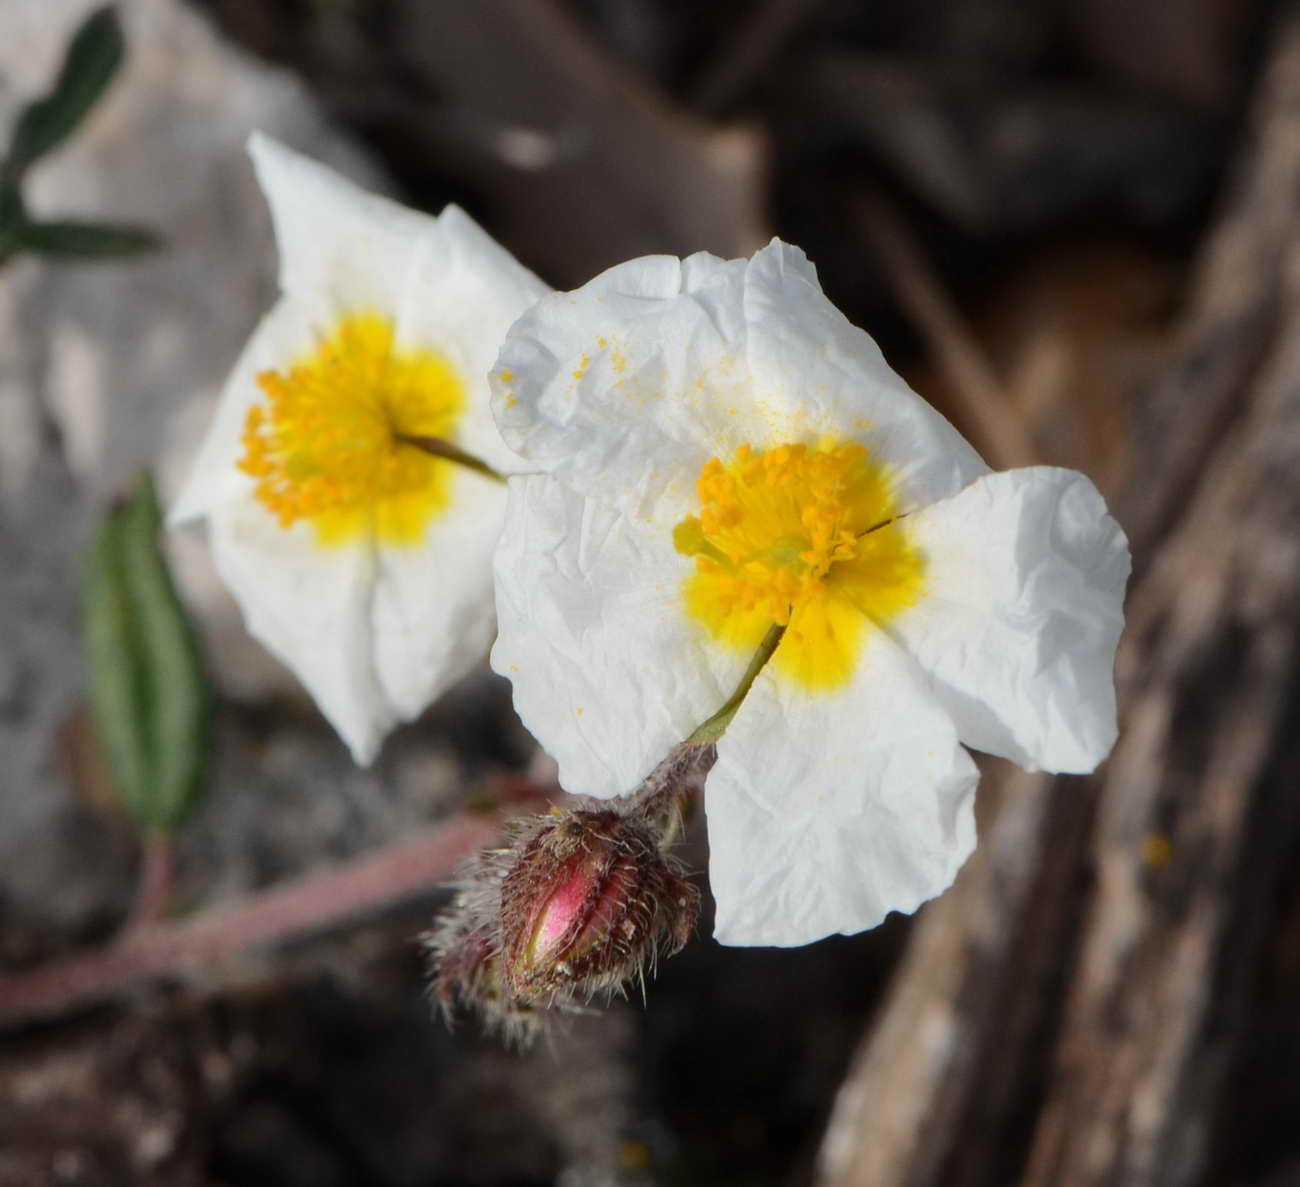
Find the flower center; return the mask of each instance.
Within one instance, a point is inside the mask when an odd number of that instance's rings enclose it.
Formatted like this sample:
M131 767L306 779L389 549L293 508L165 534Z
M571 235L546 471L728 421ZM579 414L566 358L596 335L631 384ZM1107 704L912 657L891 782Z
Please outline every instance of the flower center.
M370 530L387 543L412 544L421 539L428 523L449 504L452 463L433 456L404 439L415 437L450 439L465 402L464 385L446 358L426 350L396 351L392 323L379 315L364 313L345 316L312 354L282 371L265 371L256 378L267 402L252 404L246 416L239 469L256 479L255 497L287 528L302 518L312 521L321 544L342 544Z
M859 444L827 442L817 447L786 445L760 452L742 444L729 464L713 457L703 466L697 484L701 512L678 523L672 535L677 552L696 558L696 570L686 581L685 596L688 612L719 642L752 653L774 623L787 628L772 660L778 670L809 688L832 688L847 681L868 625L881 625L920 597L925 564L898 521L898 505L888 473Z

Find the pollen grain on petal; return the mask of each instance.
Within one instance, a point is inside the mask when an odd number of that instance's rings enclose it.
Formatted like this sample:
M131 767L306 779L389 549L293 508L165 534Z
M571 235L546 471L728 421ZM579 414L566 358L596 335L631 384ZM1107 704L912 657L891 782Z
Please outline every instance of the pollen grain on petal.
M897 505L890 477L861 444L829 440L813 446L795 442L760 451L742 444L728 463L715 456L703 465L696 484L700 511L677 524L672 537L677 552L695 558L695 569L685 583L687 611L718 643L752 651L774 623L788 628L773 661L777 671L811 689L838 687L850 677L866 630L885 622L920 598L925 562L897 524Z
M362 313L345 316L311 354L280 370L266 370L256 377L265 400L251 406L245 420L239 469L256 480L255 496L286 528L302 519L313 522L319 543L328 546L345 543L370 530L383 542L400 545L418 542L429 522L449 505L451 466L402 440L423 435L451 439L466 401L464 385L448 361L432 351L397 349L392 322L378 314Z

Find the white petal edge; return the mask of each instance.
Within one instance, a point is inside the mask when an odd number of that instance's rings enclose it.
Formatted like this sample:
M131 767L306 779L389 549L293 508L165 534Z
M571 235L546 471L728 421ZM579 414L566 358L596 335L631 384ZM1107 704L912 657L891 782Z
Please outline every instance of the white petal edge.
M1131 564L1126 538L1091 481L1076 470L1036 467L994 474L907 519L904 529L926 557L925 592L920 602L887 626L891 634L913 655L968 746L1011 759L1027 769L1077 773L1092 771L1108 754L1117 736L1114 655L1124 626L1123 601Z
M726 703L750 658L703 645L698 629L684 614L681 586L694 563L673 551L670 532L572 492L548 475L510 479L510 501L496 558L498 638L492 652L492 668L512 681L515 707L524 723L559 764L560 782L569 792L604 797L626 794L678 743Z
M357 186L325 166L282 145L258 131L249 138L248 149L270 208L280 260L280 288L285 294L327 307L337 316L364 311L396 316L400 294L405 290L415 248L420 239L433 231L435 219Z
M247 500L218 507L209 516L210 538L216 568L240 605L248 631L294 672L349 748L358 765L369 765L398 716L379 685L373 665L371 606L375 569L371 544L323 549L316 543L313 527L303 521L286 530L257 502Z
M813 443L829 435L858 440L874 450L895 474L906 510L954 493L988 468L949 423L893 373L869 335L851 325L822 293L813 268L801 251L776 240L749 260L724 261L703 253L688 258L650 257L619 264L576 291L545 297L512 328L493 373L493 407L504 437L515 451L582 491L638 514L666 497L681 514L694 498L693 480L710 456L730 457L742 442L761 449L792 442Z
M442 692L485 660L494 637L495 621L492 560L507 500L504 486L461 467L453 467L450 505L430 523L420 544L408 547L378 546L375 550L375 578L371 609L374 667L385 697L400 720L413 720Z
M506 446L497 428L490 406L488 376L509 327L550 289L486 233L460 207L448 206L438 217L433 228L410 246L410 266L397 320L397 348L419 347L436 350L449 360L467 387L467 406L456 433L457 444L501 473L514 473L526 468L521 458Z
M810 693L767 667L760 674L718 746L718 760L705 785L710 881L717 904L715 939L728 945L800 946L836 932L850 934L877 926L891 910L910 912L949 886L975 845L973 803L978 773L946 713L926 688L913 662L882 633L869 634L849 684L833 692Z

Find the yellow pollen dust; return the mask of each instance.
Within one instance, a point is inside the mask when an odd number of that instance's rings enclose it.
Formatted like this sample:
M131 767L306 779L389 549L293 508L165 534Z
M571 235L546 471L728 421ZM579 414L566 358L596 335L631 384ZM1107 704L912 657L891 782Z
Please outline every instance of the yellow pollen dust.
M464 386L447 359L427 350L396 351L393 324L381 315L363 313L345 316L310 356L298 360L285 371L265 371L256 378L266 400L249 408L242 437L244 452L237 467L257 480L255 496L286 528L303 518L314 523L318 541L327 546L345 543L369 531L386 544L407 545L420 541L430 521L449 505L453 463L430 455L402 438L424 436L451 440L466 400Z
M883 624L920 598L925 564L898 521L897 500L888 474L860 444L829 441L819 446L787 445L760 451L743 444L728 464L715 457L705 464L696 483L701 512L677 523L672 539L678 552L695 558L696 568L684 587L688 611L719 643L752 653L774 622L787 628L771 662L776 670L810 689L831 689L848 681L867 630Z

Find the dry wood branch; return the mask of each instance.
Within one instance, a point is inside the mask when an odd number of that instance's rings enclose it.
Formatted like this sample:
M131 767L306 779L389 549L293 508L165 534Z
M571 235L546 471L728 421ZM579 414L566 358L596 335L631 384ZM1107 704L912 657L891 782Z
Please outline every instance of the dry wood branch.
M1279 21L1273 56L1256 97L1252 133L1214 232L1200 258L1178 359L1164 381L1136 411L1134 456L1142 458L1141 470L1132 474L1124 499L1125 518L1138 558L1151 554L1181 511L1202 467L1241 410L1242 394L1274 340L1285 331L1278 299L1298 225L1295 197L1300 179L1300 52L1293 15Z
M1060 779L1032 795L1012 785L978 856L950 894L923 915L881 1016L865 1039L831 1119L820 1161L820 1182L837 1187L1003 1187L1008 1183L1172 1187L1197 1183L1222 1095L1224 1070L1240 1020L1243 986L1260 954L1259 904L1286 869L1287 846L1275 843L1247 867L1257 831L1292 837L1300 830L1294 798L1268 792L1269 770L1300 748L1285 719L1300 642L1300 208L1300 19L1280 24L1237 181L1204 252L1176 365L1139 413L1138 464L1116 503L1135 539L1140 580L1118 670L1124 715L1121 742L1105 771L1090 781Z
M427 150L456 158L462 170L490 183L498 201L496 213L502 235L553 283L569 287L624 259L652 252L688 253L706 248L724 256L748 255L768 238L761 200L767 147L756 128L717 128L679 109L644 80L609 56L562 5L548 0L478 0L473 4L408 4L394 7L395 35L411 67L433 92L457 96L463 118L450 122L422 113L410 129ZM550 148L536 155L535 167L524 173L468 129L492 127L526 133L525 139Z
M695 90L693 106L699 111L710 113L725 111L774 57L803 22L811 17L822 0L765 0L746 24L711 64Z
M951 1130L962 1093L948 1090L974 1076L979 1049L972 1037L995 1018L967 1018L968 1011L1001 1011L1008 1001L1003 982L1013 974L1003 948L1007 919L1019 919L1030 907L1039 880L1031 840L1048 826L1065 801L1045 795L1045 777L1006 770L982 789L998 799L997 823L963 871L955 889L928 908L914 932L877 1027L860 1052L836 1104L821 1152L821 1177L829 1183L900 1184L920 1166L930 1180L935 1172L926 1159L943 1157L942 1146L924 1142L926 1132ZM864 1120L870 1129L869 1140L863 1139Z
M975 338L945 292L898 213L879 195L861 201L858 221L900 303L921 332L966 413L972 437L993 466L1002 469L1033 465L1040 457L1018 409L1006 395Z
M1300 351L1293 334L1280 343L1251 395L1251 415L1208 468L1166 562L1179 576L1180 591L1131 648L1128 729L1107 770L1092 856L1098 872L1055 1070L1025 1182L1034 1186L1115 1182L1182 1183L1194 1181L1204 1152L1222 1062L1210 1027L1237 994L1252 953L1240 951L1243 932L1230 913L1252 811L1274 748L1298 653L1300 589L1300 479ZM1299 290L1284 301L1285 324L1300 329ZM1144 860L1143 840L1150 835L1168 842L1157 847L1158 861ZM1238 972L1224 981L1215 970L1236 964Z

